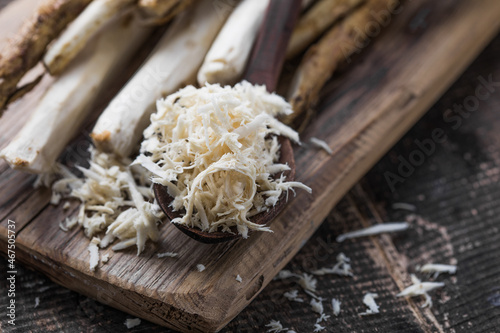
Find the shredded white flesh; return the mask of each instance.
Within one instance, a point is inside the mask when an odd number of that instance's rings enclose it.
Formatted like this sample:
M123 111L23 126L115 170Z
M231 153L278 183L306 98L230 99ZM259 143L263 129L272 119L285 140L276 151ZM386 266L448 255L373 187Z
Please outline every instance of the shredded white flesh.
M236 277L236 281L241 283L242 281L242 279L240 275L238 274Z
M318 300L322 299L315 294L316 290L317 280L313 276L306 273L302 273L301 275L293 273L287 270L282 270L274 279L276 280L285 279L293 277L298 279L297 283L301 286L305 293ZM285 297L290 298L294 298L297 294L296 290L292 290L290 293L285 293ZM302 301L301 298L298 302ZM298 300L292 299L296 301Z
M73 217L69 217L65 218L65 220L60 222L59 225L60 229L61 229L66 232L73 228L74 226L78 224L78 218L75 216L71 216Z
M318 300L322 300L322 298L318 296L313 292L312 292L309 290L304 290L305 293L314 298Z
M0 157L5 158L12 167L34 173L40 173L51 172L56 161L70 140L74 137L93 109L93 105L100 92L108 90L111 80L125 68L132 57L143 43L149 33L152 29L141 26L139 21L126 15L114 21L96 35L85 49L71 64L64 73L53 82L39 99L34 111L16 136L5 148L0 151Z
M317 280L310 275L306 273L303 273L300 277L298 282L301 287L306 291L309 291L313 293L317 291L316 290Z
M318 327L322 327L322 326L318 324L322 322L322 321L326 321L330 316L325 315L322 300L321 298L315 299L317 298L313 298L310 303L313 312L320 314L320 317L316 319L315 328L315 332L317 328L320 330L323 330L319 328Z
M238 233L247 239L249 230L270 231L269 227L253 223L248 219L275 206L282 194L293 188L301 188L311 193L310 188L298 182L287 182L282 172L288 170L289 166L278 163L280 150L277 135L282 135L298 143L299 137L295 131L278 121L275 117L281 114L286 115L292 112L289 104L281 97L267 92L264 86L254 86L245 81L232 87L208 84L200 89L189 86L157 102L157 112L151 116L151 124L144 132L145 139L141 147L141 153L134 163L140 164L153 174L152 181L167 187L170 195L174 198L171 204L174 211L186 210L182 217L174 218L172 222L211 232L217 231L232 232L230 227L236 227ZM271 176L282 174L275 179Z
M407 210L412 212L416 212L417 208L415 205L407 203L401 202L397 202L399 203L393 203L392 205L392 209L398 210L397 209L403 210Z
M53 76L59 75L74 58L79 53L87 46L94 35L107 24L122 13L125 9L129 8L133 0L103 0L99 1L92 1L56 40L51 44L46 53L43 60L45 66Z
M177 258L179 256L178 253L170 252L167 252L163 253L158 253L157 256L159 258L169 257L173 258Z
M282 323L281 325L280 321L272 320L267 324L264 326L270 328L266 331L275 333L282 332L288 330L288 328L283 328Z
M323 305L321 300L317 300L313 298L310 303L310 304L312 308L313 312L315 312L321 315L324 311Z
M416 276L412 274L411 277L413 284L405 289L395 296L400 297L408 297L423 296L425 299L425 303L420 307L424 308L428 306L429 308L432 307L432 300L428 292L438 288L442 288L446 285L442 282L421 282Z
M312 274L316 275L320 275L333 274L344 276L350 276L352 277L353 275L350 263L350 258L346 257L343 253L340 253L337 257L337 263L331 268L326 268L326 267L318 269L319 270L312 271Z
M441 273L455 274L457 269L457 265L436 264L428 263L419 268L419 271L425 273L434 273L434 274L433 278L437 278Z
M123 324L128 328L126 329L130 329L137 326L141 324L141 320L138 318L134 318L132 319L126 319L125 323Z
M281 270L278 274L274 279L274 280L278 280L290 278L292 277L299 278L301 277L301 275L290 272L292 271L286 270Z
M378 294L374 293L368 293L364 295L363 302L368 308L368 310L359 314L361 316L370 315L379 313L379 307L376 303L374 299L378 297Z
M324 150L330 155L334 154L332 150L325 141L312 137L311 139L310 137L310 142L315 146Z
M88 249L90 256L89 263L89 267L91 271L94 271L97 266L99 262L99 248L98 246L100 242L100 238L93 237L90 243L89 244Z
M201 272L205 270L207 268L202 264L198 264L196 267L199 272Z
M289 301L293 301L301 303L305 301L302 298L298 297L298 290L291 290L289 291L284 293L283 296L289 300Z
M406 222L398 222L394 223L387 223L375 225L364 229L346 233L338 236L336 239L337 242L342 242L347 239L349 239L370 236L385 233L395 232L407 230L409 228L409 224Z
M138 253L142 252L148 239L156 241L159 236L156 224L164 217L157 203L153 202L154 195L150 187L149 173L139 166L129 167L130 160L124 159L118 160L108 154L92 149L89 169L79 168L85 178L80 179L66 171L66 177L55 182L52 187L52 191L64 196L77 197L81 202L78 216L66 221L61 227L68 229L77 223L84 228L85 234L89 238L101 232L106 232L100 246L104 248L118 239L118 243L113 246L113 250L120 250L136 244Z
M341 302L335 298L332 298L332 306L334 315L337 316L339 315L340 311Z
M322 331L326 329L326 327L319 325L321 324L316 323L315 325L314 323L314 331L312 332L318 332Z
M330 317L331 316L324 314L326 313L321 313L320 317L317 319L316 323L318 324L324 321L326 322Z

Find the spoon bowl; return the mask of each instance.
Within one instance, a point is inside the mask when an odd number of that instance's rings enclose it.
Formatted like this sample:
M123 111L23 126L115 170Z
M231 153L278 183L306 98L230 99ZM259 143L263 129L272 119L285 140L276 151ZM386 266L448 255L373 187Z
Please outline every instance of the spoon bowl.
M231 233L218 231L214 232L203 231L197 228L189 227L183 224L173 223L177 228L187 235L198 241L211 244L229 241L242 237L237 231L235 226L231 228ZM168 194L167 187L160 184L154 184L153 187L155 196L159 205L169 220L173 220L174 218L181 217L185 214L185 210L173 211L170 204L174 198ZM295 163L292 145L289 139L281 136L277 138L281 146L279 163L288 165L291 169L283 173L287 181L293 181L295 176ZM249 220L256 224L263 225L276 218L286 205L286 193L283 193L276 204L276 205L267 210L252 217ZM279 177L282 173L274 175Z

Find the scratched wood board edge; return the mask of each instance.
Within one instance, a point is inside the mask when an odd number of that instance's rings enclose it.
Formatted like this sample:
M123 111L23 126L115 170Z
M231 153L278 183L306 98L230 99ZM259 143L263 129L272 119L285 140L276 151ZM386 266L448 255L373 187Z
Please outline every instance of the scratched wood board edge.
M274 272L278 269L285 264L288 259L291 258L296 251L294 250L287 250L289 251L284 251L288 253L289 254L284 257L286 258L281 258L281 262L277 263L273 270ZM463 57L462 60L463 64L460 66L455 67L455 71L460 72L463 68L472 58L474 54L475 53L479 52L479 46L478 45L478 49L473 52L466 57ZM362 174L367 170L358 170L353 173L352 179L349 180L349 182L353 183L357 177L359 177L358 173ZM322 220L322 218L318 218L317 221L314 221L313 225L309 230L308 234L309 234L312 233ZM383 148L385 149L380 149L381 153L377 155L379 155L383 154L383 151L392 145L392 143L396 138L395 136L393 140L386 140L387 144L388 147ZM447 86L448 82L445 82L445 83L441 89L436 91L432 91L429 93L433 94L438 95L441 93L438 91L445 89ZM413 123L413 120L409 120L407 125L405 125L404 129L402 126L401 130L403 133L405 129ZM260 285L261 286L257 291L265 285L270 280L268 279L264 279ZM489 35L485 34L487 36L483 36L483 43L488 40L488 36ZM454 73L453 74L449 80L452 81L454 77L454 76L459 75ZM86 258L82 258L82 263L86 263ZM428 104L432 104L432 100L431 100L426 103ZM374 155L373 159L378 159L378 157ZM415 118L416 118L420 117L416 113ZM401 133L399 134L393 134L397 136L403 134ZM337 196L340 196L339 192L337 192ZM421 112L425 111L425 108L421 111ZM317 156L321 156L320 154L316 154ZM350 142L351 147L352 146L352 142ZM405 101L405 98L401 99ZM347 148L350 145L346 145ZM336 201L339 198L335 198ZM247 245L243 245L244 248ZM134 314L138 314L135 311ZM332 143L331 140L328 142ZM298 198L296 201L299 202ZM307 235L306 239L309 236L309 235ZM402 96L397 94L396 94L398 96ZM250 298L252 298L256 295L252 295L254 296ZM471 57L471 59L467 58ZM396 101L398 100L396 97ZM356 144L354 144L355 148ZM333 203L329 205L333 205ZM272 240L272 238L268 239ZM327 165L328 163L324 164ZM175 328L179 329L178 327ZM325 114L324 112L323 115ZM301 241L302 243L302 238Z

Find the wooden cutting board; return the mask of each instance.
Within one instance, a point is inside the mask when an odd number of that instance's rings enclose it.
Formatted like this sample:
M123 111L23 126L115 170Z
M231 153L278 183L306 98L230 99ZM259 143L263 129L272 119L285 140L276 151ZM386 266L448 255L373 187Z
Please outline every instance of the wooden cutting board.
M149 243L143 255L137 256L134 249L114 254L109 248L100 254L110 253L111 260L94 272L89 271L88 241L79 228L66 233L58 227L60 221L76 212L76 201L66 211L60 206L49 205L50 191L46 189L33 190L34 176L11 170L4 161L0 161L0 250L7 252L7 220L16 221L16 260L44 273L57 283L138 317L178 330L206 332L219 330L246 306L294 255L318 227L335 204L348 190L428 109L497 33L500 25L500 0L415 0L404 2L399 13L393 17L390 26L356 57L342 75L342 81L335 79L324 89L323 101L315 118L302 135L303 145L295 148L298 180L312 187L312 196L300 190L295 197L291 195L287 208L271 225L274 233L253 234L249 239L214 246L197 243L183 235L170 224L161 226L161 241L155 246ZM4 147L21 126L50 80L46 80L36 90L11 107L0 121L0 148ZM64 154L63 159L68 164L78 163L85 158L85 130ZM308 141L312 136L325 140L335 152L331 156L309 145ZM9 17L23 16L18 7L6 7L0 16ZM92 121L112 95L113 89L101 97ZM156 258L156 252L178 251L180 258ZM0 18L1 31L9 31L8 23ZM206 265L206 271L197 272L196 264ZM116 82L115 91L126 78L125 74ZM241 284L234 279L238 274L243 278Z

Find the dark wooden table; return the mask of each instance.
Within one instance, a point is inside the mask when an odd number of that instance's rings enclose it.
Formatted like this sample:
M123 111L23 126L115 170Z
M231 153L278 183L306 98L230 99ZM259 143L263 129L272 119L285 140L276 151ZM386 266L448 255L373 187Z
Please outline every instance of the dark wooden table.
M318 295L324 298L325 311L332 317L322 323L329 332L500 332L500 117L496 112L500 107L500 36L498 36L450 89L412 129L344 198L331 213L320 228L286 268L296 272L308 272L318 267L335 265L337 253L342 252L352 259L354 278L327 276L318 277ZM6 262L3 258L1 268L0 321L2 330L17 332L170 332L166 329L144 321L137 327L127 330L123 323L131 316L59 286L37 272L18 267L16 298L16 324L14 328L6 325ZM282 294L291 289L300 289L293 280L272 281L250 305L227 326L224 332L264 332L270 320L279 320L284 326L299 332L312 332L317 316L308 304L287 301ZM406 301L394 297L402 288L411 284L410 275L417 266L428 262L453 263L459 267L456 276L442 275L435 280L445 282L446 286L432 294L434 302L432 309L420 309L422 302L419 298ZM373 221L410 221L411 228L403 233L336 243L334 239L340 233L366 226ZM483 77L487 81L490 75L498 84L481 88L479 92L489 96L480 101L476 111L451 114L449 110L471 102ZM361 299L366 292L377 292L381 314L361 318L358 313L366 311ZM429 144L434 129L442 129L446 136L445 142ZM333 296L342 302L340 315L334 318L330 302ZM415 212L393 208L398 201L415 205ZM400 167L402 159L419 165L404 168ZM421 145L426 143L427 151L422 151ZM35 297L39 297L39 305L35 307ZM300 291L302 298L310 299Z

